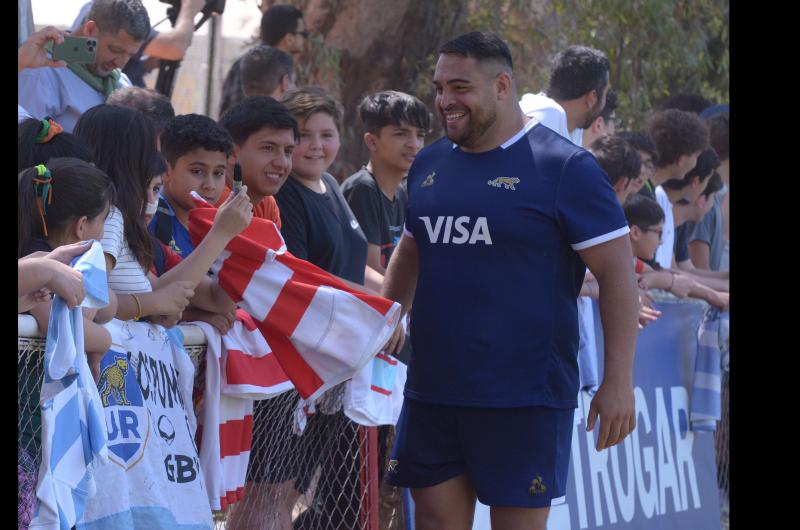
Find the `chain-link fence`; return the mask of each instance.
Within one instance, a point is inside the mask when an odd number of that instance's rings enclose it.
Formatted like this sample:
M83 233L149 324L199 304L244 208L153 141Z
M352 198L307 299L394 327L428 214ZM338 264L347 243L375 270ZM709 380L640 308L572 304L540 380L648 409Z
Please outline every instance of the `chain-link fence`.
M381 484L393 432L392 427L368 428L357 425L346 417L342 410L343 384L328 391L318 402L316 413L307 418L307 424L301 436L294 434L292 427L300 396L294 391L255 403L253 421L254 431L244 499L228 508L218 520L217 528L258 530L403 529L400 493L387 486L381 492Z
M40 442L41 420L39 409L40 386L43 378L42 363L45 344L44 339L18 338L18 518L20 522L20 528L27 528L27 523L31 519L35 502L35 490L40 460Z
M386 485L383 476L394 435L394 427L366 428L355 424L342 413L341 406L344 384L330 391L319 401L317 413L311 416L301 437L292 432L293 416L300 396L294 391L255 404L253 442L244 499L225 510L214 514L217 530L261 529L290 530L358 529L373 530L400 530L405 528L400 490ZM30 519L35 499L35 488L40 459L40 431L39 394L42 378L42 361L45 344L44 338L18 337L18 518L23 522ZM727 528L729 505L729 371L722 374L722 416L715 434L718 477L722 510L722 527ZM195 395L202 395L205 345L190 344L185 346L196 367Z
M730 425L729 416L729 371L724 371L722 375L721 388L721 418L718 424L715 434L718 484L720 491L720 501L723 530L727 529L728 525L729 511L730 506L729 501L729 439L729 429Z
M402 530L404 525L400 490L386 485L383 476L394 435L394 427L362 427L349 420L342 411L343 384L329 391L317 404L317 412L308 418L307 425L301 437L293 433L292 426L299 397L295 391L285 393L272 399L255 402L252 448L244 499L213 515L217 530L302 530L348 529L381 530ZM42 378L42 362L45 339L18 337L18 439L19 513L21 521L29 520L35 499L35 488L39 465L41 420L38 403ZM195 396L202 396L205 345L187 345L186 349L196 367Z

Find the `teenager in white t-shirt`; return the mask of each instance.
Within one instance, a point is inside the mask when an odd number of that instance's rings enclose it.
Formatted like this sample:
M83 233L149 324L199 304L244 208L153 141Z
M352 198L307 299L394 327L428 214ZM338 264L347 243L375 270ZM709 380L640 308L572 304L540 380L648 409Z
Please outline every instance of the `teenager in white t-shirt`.
M662 241L655 259L663 268L671 268L673 261L674 228L672 213L672 203L685 197L680 193L672 193L675 201L671 201L663 188L659 189L662 184L671 179L682 180L695 165L700 154L708 145L708 131L702 121L693 113L671 109L655 113L648 119L645 129L658 150L658 155L651 181L656 188L655 199L664 211L665 225ZM693 187L684 190L695 198L703 190L703 186L694 181Z

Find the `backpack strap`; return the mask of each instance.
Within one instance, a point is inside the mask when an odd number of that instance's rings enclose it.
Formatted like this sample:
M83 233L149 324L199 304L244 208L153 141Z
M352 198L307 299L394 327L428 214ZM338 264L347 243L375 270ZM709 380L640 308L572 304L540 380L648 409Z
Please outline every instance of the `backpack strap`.
M154 233L155 237L165 245L169 246L172 239L172 217L169 206L163 197L159 197L157 210L154 216L155 220L155 228Z
M148 232L150 239L153 255L153 266L156 271L156 276L160 276L164 274L166 266L166 254L160 242L152 233Z

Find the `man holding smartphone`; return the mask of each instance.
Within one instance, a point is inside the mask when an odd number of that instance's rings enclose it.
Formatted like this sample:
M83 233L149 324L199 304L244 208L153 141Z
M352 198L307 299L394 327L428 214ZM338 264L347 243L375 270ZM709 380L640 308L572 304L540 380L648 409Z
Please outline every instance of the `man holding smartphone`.
M170 31L160 32L152 28L147 36L142 42L138 51L128 61L123 70L134 86L146 87L144 77L151 70L158 67L160 60L175 61L181 61L193 40L195 16L206 6L206 0L180 0L180 9L173 27ZM91 0L83 6L70 29L73 33L79 31L88 19L88 14L95 1ZM171 3L165 0L161 1L165 3Z
M62 125L65 131L71 132L82 113L94 106L101 104L117 88L131 86L131 81L120 70L138 50L150 31L149 15L140 0L95 0L83 25L71 37L85 37L97 42L94 46L88 40L84 46L72 47L66 57L66 67L48 67L25 70L18 75L18 103L36 118L49 116ZM96 54L93 62L88 62L92 51Z

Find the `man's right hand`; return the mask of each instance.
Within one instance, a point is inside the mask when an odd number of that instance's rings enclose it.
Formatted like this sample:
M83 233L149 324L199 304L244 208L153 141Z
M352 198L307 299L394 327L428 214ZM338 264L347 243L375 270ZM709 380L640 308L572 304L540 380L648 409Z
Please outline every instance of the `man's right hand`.
M405 340L405 329L399 321L391 337L381 351L382 351L388 354L394 355L400 352L403 347Z
M64 32L51 26L47 26L31 35L18 49L18 73L26 68L49 67L62 67L67 65L64 61L54 61L48 57L44 47L48 41L52 41L56 44L60 44L64 42Z

